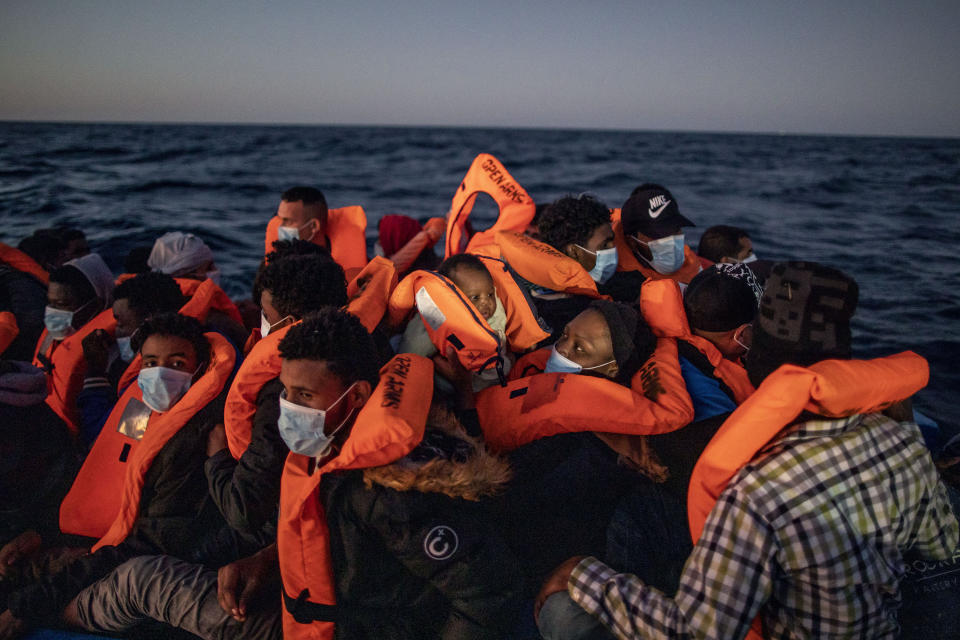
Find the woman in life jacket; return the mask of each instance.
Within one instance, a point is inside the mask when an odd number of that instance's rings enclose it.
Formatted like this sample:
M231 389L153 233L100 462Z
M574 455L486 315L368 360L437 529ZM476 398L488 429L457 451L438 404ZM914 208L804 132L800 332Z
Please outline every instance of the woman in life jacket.
M126 560L137 555L164 553L187 559L202 544L203 537L218 530L222 520L209 498L203 467L208 433L222 417L223 399L236 362L235 350L219 334L205 334L197 320L176 314L161 314L147 319L133 338L133 348L139 353L142 364L137 384L124 393L60 507L61 528L65 533L86 534L88 542L81 549L83 555L51 574L29 576L27 582L11 593L7 601L10 615L31 624L55 624L68 602L82 590Z
M514 359L507 347L506 335L507 317L504 305L498 296L493 278L479 257L464 253L455 255L443 261L437 272L450 280L460 291L465 299L469 301L491 329L498 334L501 346L500 353L503 360L503 375L508 374ZM431 358L439 353L432 341L420 314L415 314L408 323L399 341L397 353L411 353ZM473 374L472 386L474 391L478 391L500 381L497 369L493 367ZM454 391L448 381L438 375L436 382L445 393Z
M47 375L49 394L46 401L75 434L79 428L79 417L76 405L76 395L82 387L85 365L82 349L82 340L92 331L112 325L112 314L108 308L112 301L113 276L98 254L90 254L67 263L51 273L44 319L45 328L38 341L32 364L43 369Z
M424 226L409 216L396 214L382 216L378 223L378 239L375 245L375 253L391 260L395 265L400 278L412 271L420 269L433 270L437 268L441 261L433 250L434 245L445 234L446 222L444 218L430 218Z

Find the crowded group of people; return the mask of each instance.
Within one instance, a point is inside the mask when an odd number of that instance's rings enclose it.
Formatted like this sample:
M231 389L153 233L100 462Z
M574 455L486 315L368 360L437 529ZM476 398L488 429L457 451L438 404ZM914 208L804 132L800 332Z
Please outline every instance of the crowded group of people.
M122 274L113 274L79 228L40 229L14 246L0 243L0 638L16 638L38 627L130 637L273 638L893 638L904 630L902 585L913 560L955 562L960 556L959 498L915 419L910 398L928 382L928 363L912 351L869 360L854 359L850 323L858 302L857 281L836 268L811 262L757 260L748 231L727 224L706 229L694 251L683 230L694 226L666 186L643 182L616 209L586 194L537 205L495 157L483 154L470 166L445 217L382 216L374 250L368 253L366 214L359 205L332 209L319 189L299 185L283 191L275 216L265 212L265 247L248 300L231 300L220 287L216 256L199 236L174 230L129 253ZM500 215L490 228L476 231L469 215L480 193L495 200Z

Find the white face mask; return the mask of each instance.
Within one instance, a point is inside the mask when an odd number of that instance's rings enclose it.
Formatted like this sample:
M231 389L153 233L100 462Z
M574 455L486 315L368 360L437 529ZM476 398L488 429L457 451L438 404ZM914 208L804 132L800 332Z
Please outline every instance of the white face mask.
M615 359L590 367L584 367L580 365L559 353L555 343L552 347L550 355L545 367L545 373L580 373L584 371L596 369L615 362Z
M128 336L124 337L117 337L116 342L120 357L123 361L128 363L132 361L136 355L131 344L132 336Z
M72 322L76 313L97 299L93 298L73 311L68 311L55 308L47 305L44 312L44 324L50 336L56 340L62 340L76 332Z
M261 312L261 325L260 329L261 333L261 338L265 337L271 332L273 328L279 325L288 319L292 319L292 316L288 315L283 318L276 323L270 324L263 312Z
M299 227L280 226L278 229L278 240L283 241L290 241L300 239L300 235L303 230L312 224L313 220L311 220ZM306 241L310 241L316 233L312 231L309 236L302 239Z
M306 407L292 403L287 400L285 390L280 397L280 416L278 420L278 429L282 438L292 452L309 457L323 457L329 452L336 434L351 417L353 410L343 420L329 435L324 432L326 414L343 399L356 383L354 382L332 403L325 410Z
M684 262L684 233L678 234L647 242L633 236L634 240L648 247L652 257L648 262L653 269L662 275L669 275L680 269Z
M588 273L594 281L599 284L603 284L609 280L615 272L618 264L618 255L616 247L595 251L591 251L579 245L574 245L586 252L596 256L595 265Z
M757 256L753 253L752 252L749 256L739 262L745 264L754 262L758 260Z
M162 413L168 410L180 400L190 387L192 383L192 379L196 372L188 372L158 366L141 369L138 376L138 385L142 392L143 401L151 410Z

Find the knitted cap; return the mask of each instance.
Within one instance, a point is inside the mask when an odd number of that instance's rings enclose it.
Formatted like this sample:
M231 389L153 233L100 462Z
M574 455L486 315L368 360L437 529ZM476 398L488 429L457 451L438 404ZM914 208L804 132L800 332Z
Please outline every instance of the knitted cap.
M628 382L654 351L656 339L638 311L632 305L604 300L595 300L587 307L598 311L603 315L609 328L615 361L618 367L617 381Z
M753 324L752 344L745 363L751 381L755 386L781 365L788 363L804 366L826 359L849 359L851 355L851 336L850 321L858 301L858 286L854 280L839 270L808 262L788 262L775 264L767 281L757 316Z

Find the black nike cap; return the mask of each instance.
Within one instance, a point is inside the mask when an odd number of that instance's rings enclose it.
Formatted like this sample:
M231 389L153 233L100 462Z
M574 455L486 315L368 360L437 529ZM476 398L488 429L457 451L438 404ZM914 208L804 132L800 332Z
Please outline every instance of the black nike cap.
M650 238L657 239L673 234L678 228L695 225L680 213L676 200L666 188L656 184L645 184L636 188L621 208L621 223L624 234L630 236L639 233Z

